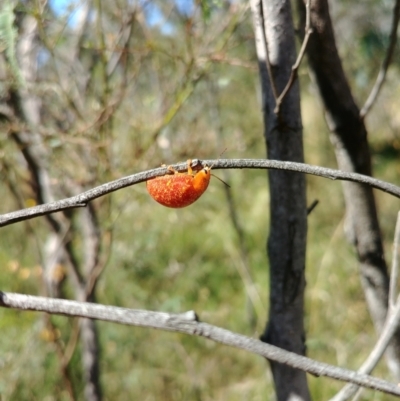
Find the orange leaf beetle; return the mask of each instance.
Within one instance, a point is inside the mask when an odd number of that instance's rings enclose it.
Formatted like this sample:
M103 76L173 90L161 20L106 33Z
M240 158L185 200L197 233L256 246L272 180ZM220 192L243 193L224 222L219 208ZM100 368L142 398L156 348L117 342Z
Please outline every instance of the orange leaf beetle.
M206 190L209 184L211 176L211 167L205 165L200 171L193 171L191 166L192 160L187 160L187 173L180 173L169 166L168 169L174 173L173 175L169 174L151 179L146 182L148 192L155 201L167 207L174 208L182 208L190 205L196 201Z

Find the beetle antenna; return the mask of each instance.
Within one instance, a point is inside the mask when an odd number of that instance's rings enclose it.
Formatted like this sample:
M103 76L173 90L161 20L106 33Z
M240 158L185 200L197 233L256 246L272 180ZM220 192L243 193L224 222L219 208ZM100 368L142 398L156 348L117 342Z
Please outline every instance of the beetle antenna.
M210 174L213 176L223 183L229 188L231 188L230 185L223 180L217 176L213 174Z
M227 150L228 148L226 147L219 155L218 160L217 158L217 162L221 157ZM214 163L210 166L210 170L214 165L215 163ZM222 181L221 179L215 176L213 177L215 177ZM229 188L229 185L225 183L227 185L228 185Z

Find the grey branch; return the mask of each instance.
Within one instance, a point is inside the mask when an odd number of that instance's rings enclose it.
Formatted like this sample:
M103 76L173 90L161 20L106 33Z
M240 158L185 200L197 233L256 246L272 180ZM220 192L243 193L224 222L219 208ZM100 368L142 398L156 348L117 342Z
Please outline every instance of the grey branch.
M358 370L358 373L370 374L376 366L383 355L395 333L399 324L400 318L400 296L397 296L397 301L395 301L397 291L398 265L398 251L400 239L400 213L399 211L396 224L393 247L393 256L390 280L389 307L384 326L381 331L380 336L369 356ZM359 389L359 387L353 384L348 384L342 388L330 401L345 401L356 395Z
M343 171L301 163L280 161L276 160L254 159L221 159L217 160L193 160L192 166L205 165L213 166L213 170L222 169L262 169L285 170L314 175L335 180L350 181L368 185L399 198L400 198L400 187L365 175ZM124 188L147 181L152 178L168 174L167 166L154 169L142 172L118 179L88 190L72 197L0 215L0 228L21 221L32 219L32 218L79 207L84 207L91 201L118 190ZM171 165L177 171L187 171L187 162Z
M306 0L306 18L305 33L303 41L296 61L292 68L291 74L287 83L287 84L277 99L276 97L276 106L274 110L274 114L279 114L280 107L285 97L291 88L297 77L299 68L303 58L304 58L305 53L310 36L313 32L311 27L310 14L310 4L311 0Z
M396 299L398 290L397 290L399 270L399 255L400 233L400 212L398 212L393 243L393 249L392 264L390 280L389 295L389 307L392 311L395 307Z
M260 159L221 159L217 160L193 160L192 166L209 165L213 166L213 170L220 169L266 169L283 170L314 175L334 180L341 180L361 183L375 188L399 198L400 198L400 187L369 176L300 163ZM106 183L77 195L64 199L0 215L0 227L52 213L79 207L85 207L90 201L123 188L146 181L152 178L170 173L166 167L161 167L125 177ZM187 171L187 162L171 165L177 171Z
M262 42L263 50L265 53L264 58L265 56L266 69L267 69L273 95L275 100L279 99L278 98L278 92L275 81L270 60L268 44L266 32L266 28L264 16L264 9L262 0L258 1L254 0L250 2L253 9L253 18L255 18L254 25L261 31L262 35Z
M368 374L375 368L385 351L397 329L400 317L400 296L394 309L389 311L386 321L379 338L370 354L358 371L361 374ZM359 388L357 385L352 384L348 384L342 388L330 401L344 401L349 399L355 395Z
M40 311L55 314L88 318L135 326L146 327L194 335L212 340L216 342L238 348L280 363L286 364L294 368L305 371L318 377L323 376L338 380L349 382L364 387L384 392L390 394L400 396L400 387L384 380L310 359L306 357L289 352L256 339L248 337L205 323L198 321L196 314L192 311L180 314L174 314L132 309L81 302L10 293L0 292L0 306L23 310Z
M390 35L389 45L383 62L374 85L365 103L360 112L360 116L363 120L367 114L370 110L374 104L384 83L388 68L391 63L396 46L397 38L397 31L400 18L400 0L396 0L393 10L392 23Z

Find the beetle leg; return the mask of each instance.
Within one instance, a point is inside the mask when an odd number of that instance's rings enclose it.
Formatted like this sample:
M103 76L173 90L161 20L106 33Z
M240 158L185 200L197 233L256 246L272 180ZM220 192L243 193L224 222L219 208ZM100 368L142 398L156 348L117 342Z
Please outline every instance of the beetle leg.
M167 168L169 172L176 174L180 173L176 170L175 170L170 164Z
M191 167L192 160L190 159L187 160L188 171L188 175L193 175L191 176L195 175L193 173L193 171Z

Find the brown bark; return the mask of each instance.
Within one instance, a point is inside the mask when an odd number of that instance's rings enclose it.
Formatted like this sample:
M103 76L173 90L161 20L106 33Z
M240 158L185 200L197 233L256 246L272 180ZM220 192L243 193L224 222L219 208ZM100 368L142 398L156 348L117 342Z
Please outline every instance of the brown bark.
M304 175L295 173L278 171L269 171L270 201L270 232L268 242L268 254L270 265L270 304L269 321L262 337L264 341L299 354L305 354L305 339L303 317L305 279L304 275L307 226L305 182ZM256 37L256 45L259 64L263 97L263 114L268 158L272 159L303 162L302 125L301 120L299 87L296 81L282 102L278 115L274 112L277 97L285 87L291 74L291 68L296 59L295 41L290 2L284 0L264 1L261 6L257 1L251 1ZM271 366L278 400L309 400L310 396L307 383L306 375L302 372L271 361Z
M371 157L367 137L367 131L358 107L355 102L345 75L337 49L327 0L312 0L311 5L311 23L313 31L307 48L307 52L311 73L315 81L325 108L327 121L331 134L331 139L335 150L338 166L341 170L355 172L372 176ZM358 257L362 284L370 313L378 332L380 331L386 317L388 301L388 286L389 282L376 206L372 189L362 184L344 182L343 187L346 206L346 233L356 249ZM387 351L388 366L396 378L400 378L400 331L398 331ZM304 26L305 18L305 5L303 1L299 0L299 4Z

